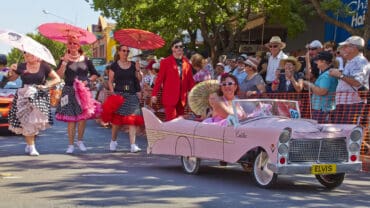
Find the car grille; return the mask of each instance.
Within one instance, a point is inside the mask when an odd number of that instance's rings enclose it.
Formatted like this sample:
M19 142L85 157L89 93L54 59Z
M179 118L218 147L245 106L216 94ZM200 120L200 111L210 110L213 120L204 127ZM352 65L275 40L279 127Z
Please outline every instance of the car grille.
M338 138L325 139L315 140L317 139L308 140L292 139L290 142L288 162L344 162L348 161L348 154L346 142L346 137Z

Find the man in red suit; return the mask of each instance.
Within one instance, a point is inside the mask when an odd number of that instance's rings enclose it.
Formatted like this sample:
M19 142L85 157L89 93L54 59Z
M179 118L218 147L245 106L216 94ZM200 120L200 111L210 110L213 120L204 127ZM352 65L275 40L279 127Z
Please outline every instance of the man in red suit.
M187 100L187 96L189 92L195 83L193 77L191 64L190 64L188 59L184 55L183 48L183 44L181 40L174 40L171 45L172 55L165 58L160 62L160 69L158 74L152 91L152 95L151 99L152 103L157 103L157 96L158 92L161 87L163 88L162 99L162 103L164 107L165 113L165 117L166 121L171 120L179 116L184 114L184 108L186 104Z

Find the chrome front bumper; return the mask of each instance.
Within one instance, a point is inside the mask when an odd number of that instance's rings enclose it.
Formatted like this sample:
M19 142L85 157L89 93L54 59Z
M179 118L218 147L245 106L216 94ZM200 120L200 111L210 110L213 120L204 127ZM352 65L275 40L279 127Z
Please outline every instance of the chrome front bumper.
M275 164L268 164L268 168L277 174L311 174L311 168L313 164L318 164L316 163L296 163L294 164L290 164L282 166L278 166ZM361 171L362 167L362 163L360 160L359 162L347 163L334 163L332 164L336 164L336 172L339 173L343 173L356 172ZM326 163L329 164L331 163Z

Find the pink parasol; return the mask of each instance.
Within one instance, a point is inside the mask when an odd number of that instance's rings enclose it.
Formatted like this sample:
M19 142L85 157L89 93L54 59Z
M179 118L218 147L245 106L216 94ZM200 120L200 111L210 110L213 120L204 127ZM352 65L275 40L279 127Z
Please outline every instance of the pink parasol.
M90 44L96 41L96 36L92 33L86 30L69 24L63 23L46 23L39 26L38 29L41 34L49 39L64 43L67 43L68 39L68 37L75 36L79 39L81 45Z

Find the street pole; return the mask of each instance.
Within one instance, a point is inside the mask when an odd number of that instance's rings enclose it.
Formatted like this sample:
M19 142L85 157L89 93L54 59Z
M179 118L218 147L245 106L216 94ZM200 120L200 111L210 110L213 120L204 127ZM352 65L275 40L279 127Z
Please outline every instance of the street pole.
M64 20L66 22L70 22L68 23L74 24L74 21L72 21L68 19L61 16L55 14L51 12L44 9L41 11L45 14L48 14Z

